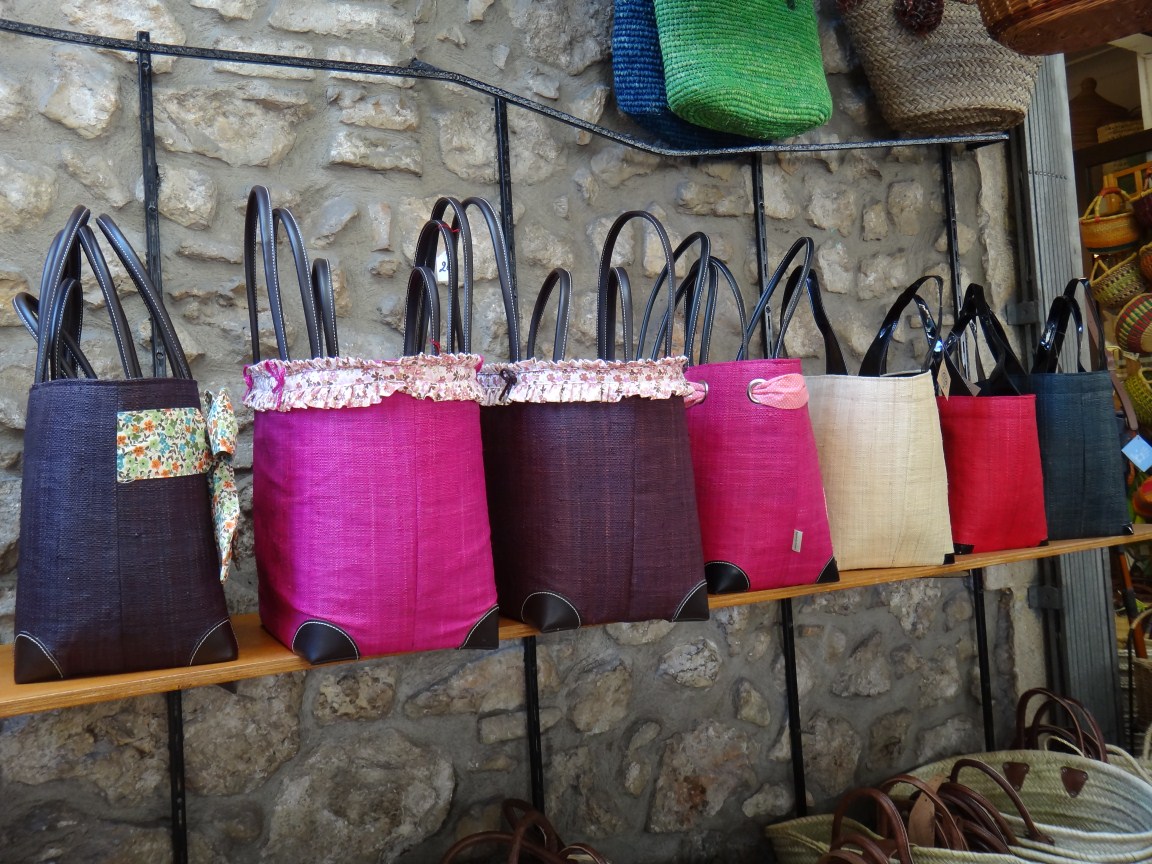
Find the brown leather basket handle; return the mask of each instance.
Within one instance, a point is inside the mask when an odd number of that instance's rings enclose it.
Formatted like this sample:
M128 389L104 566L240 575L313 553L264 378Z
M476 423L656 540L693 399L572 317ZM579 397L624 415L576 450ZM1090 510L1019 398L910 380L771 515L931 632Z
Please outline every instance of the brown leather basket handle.
M950 777L951 782L959 782L958 777L961 771L966 768L978 770L987 776L1008 796L1020 817L1025 824L1027 837L1036 842L1054 845L1053 839L1039 829L1031 816L1019 794L1002 774L988 764L973 758L964 757L956 760L953 765Z

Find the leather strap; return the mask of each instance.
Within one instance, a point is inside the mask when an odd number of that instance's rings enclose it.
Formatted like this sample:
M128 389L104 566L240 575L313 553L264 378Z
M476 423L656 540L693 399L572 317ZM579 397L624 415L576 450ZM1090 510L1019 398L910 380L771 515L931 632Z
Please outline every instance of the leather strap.
M701 293L692 294L699 279L699 270L702 265L702 260L694 261L688 273L677 289L675 302L677 309L682 301L687 302L689 309L686 317L685 352L690 365L701 365L709 363L712 333L717 306L717 286L722 277L734 299L742 340L748 328L745 305L737 282L729 267L719 259L710 257L707 261L708 274L705 281L704 302L704 322L699 324L701 299ZM668 324L666 315L661 322L656 339L657 346ZM739 354L744 354L746 346L742 343ZM697 332L700 340L698 350L696 346ZM654 301L650 298L649 309Z
M318 258L313 261L311 275L311 284L315 301L319 309L323 346L322 355L328 357L339 357L339 348L337 332L334 291L330 266L326 258Z
M279 359L287 361L289 357L278 277L275 237L271 202L269 190L261 185L255 185L250 192L245 217L244 240L244 269L249 318L253 364L261 360L255 261L259 244L263 266L265 282L269 299L269 309L276 340Z
M1032 818L1019 794L1009 781L999 772L995 768L980 760L968 757L963 757L956 760L953 764L949 778L951 782L958 783L960 774L964 769L977 770L984 774L996 784L1012 803L1025 825L1026 835L1029 839L1040 843L1053 844L1053 839L1041 831Z
M48 249L42 273L39 295L46 309L48 304L47 289L50 279L68 277L80 280L80 270L79 251L76 247L74 239L70 239L71 247L64 249L64 230L58 231ZM61 336L62 341L68 336L78 345L80 340L84 314L83 294L73 296L66 313ZM74 357L65 352L60 365L61 373L66 377L75 377L78 373L78 366ZM80 210L85 214L83 218L87 220L87 209L81 205L73 211Z
M598 346L602 339L599 331L603 328L607 328L608 336L602 347L598 349L598 356L607 361L615 360L616 303L619 298L622 327L622 360L626 361L635 359L632 338L632 299L630 281L626 270L621 267L612 267L609 273L607 290L598 303Z
M614 297L616 292L630 286L626 271L622 268L611 266L616 243L625 226L633 220L647 221L654 231L661 245L664 256L663 272L674 274L674 256L672 246L665 229L656 217L645 211L626 211L617 218L610 228L606 237L599 264L597 284L598 308L598 326L597 330L598 356L604 360L613 360L615 354ZM670 356L672 351L672 328L668 327L658 342L663 341L663 356ZM627 341L631 323L631 309L622 309L626 337L625 350L627 355ZM674 316L675 291L669 290L667 312L670 322ZM706 274L700 273L701 280Z
M646 303L640 326L637 342L637 357L643 353L648 329L654 307L665 284L676 293L669 308L664 313L656 330L650 356L655 360L659 355L660 343L670 344L669 324L681 299L686 299L688 305L694 312L698 312L698 303L704 292L704 281L711 275L708 266L711 256L711 246L709 238L702 232L693 232L673 249L673 267L666 266L659 274ZM675 279L674 268L694 246L697 250L697 257L682 284L674 289ZM685 354L691 359L693 350L694 331L696 320L693 314L688 314L685 326ZM708 294L712 315L715 311L715 291Z
M783 356L786 333L799 301L798 285L804 283L807 288L815 317L827 323L819 293L818 281L808 285L808 277L811 272L814 253L814 243L810 237L803 237L796 240L777 265L765 286L750 314L742 336L741 350L736 359L744 359L751 344L755 329L762 321L769 335L769 356L774 359ZM784 276L795 263L783 293L779 333L773 339L770 316L767 311L777 288ZM833 333L830 338L835 345L834 353L839 353L839 346ZM829 339L825 335L826 347Z
M26 292L22 292L13 297L13 306L19 318L34 340L39 339L39 302L36 297ZM88 378L93 379L97 377L93 368L72 334L62 330L60 337L63 343L65 358L74 365ZM63 368L66 375L69 366L67 362Z
M40 289L40 303L41 319L34 379L37 383L68 375L75 376L75 365L64 362L60 345L61 341L56 335L62 329L74 334L78 338L82 326L83 302L78 291L68 290L59 302L68 304L69 308L56 310L57 296L61 291L61 283L65 276L78 284L79 271L76 235L89 219L90 210L79 204L71 213L64 227L51 244L42 275ZM75 259L70 266L68 258ZM53 330L45 329L51 323ZM58 315L63 320L55 320Z
M803 281L805 292L807 293L814 320L823 340L825 349L825 374L836 375L848 375L847 367L842 350L823 305L818 274L812 270ZM790 279L785 289L783 304L787 307L792 301L792 296L798 289L799 281ZM749 320L755 322L760 315L752 314ZM751 328L755 323L750 323Z
M911 775L904 774L893 777L878 786L881 792L888 793L896 786L903 784L917 789L920 795L927 798L934 806L934 829L938 846L956 851L967 851L967 845L959 826L950 810L929 783ZM910 842L925 843L924 838L918 838L909 833Z
M531 358L536 356L536 342L539 326L554 288L556 290L557 300L556 322L553 343L552 361L560 361L566 355L572 287L571 273L563 268L555 268L549 273L541 287L534 305L530 320L526 349L526 357Z
M89 262L104 299L112 326L113 333L125 378L136 379L143 377L133 342L133 335L127 320L106 261L93 232L87 224L78 229L77 237L80 246Z
M428 267L417 266L412 269L406 291L404 318L405 319L403 353L407 356L412 356L423 352L426 345L431 343L434 354L440 354L440 304L438 286L434 271Z
M969 328L975 333L978 324L996 364L991 373L986 376L981 372L977 395L983 396L1004 395L1014 396L1020 393L1015 382L1026 376L1025 370L1008 342L1006 333L987 302L983 286L971 282L966 291L962 306L952 330L945 341L944 361L954 382L952 395L962 394L967 386L960 370L953 360L953 354ZM979 357L978 349L974 354Z
M95 221L131 278L134 285L144 302L166 349L174 377L189 380L193 377L188 362L162 298L137 254L118 227L108 215L102 214Z
M315 288L303 237L297 221L292 213L285 208L277 207L272 210L273 245L277 245L281 227L283 229L294 264L301 297L310 356L314 358L322 356L323 350L320 331L318 325L319 314ZM280 276L277 270L277 281Z
M899 295L890 308L875 337L862 360L859 375L863 377L878 377L887 373L887 356L891 341L900 321L900 317L909 303L915 303L923 325L924 334L929 346L928 354L922 365L922 370L935 369L941 361L944 349L935 321L927 304L919 294L920 287L929 282L935 282L941 291L944 282L938 275L923 276L914 282Z
M892 851L897 857L900 864L912 864L912 857L908 834L899 810L889 796L877 789L865 787L848 791L842 796L833 815L831 835L831 845L836 848L841 841L843 820L848 810L859 800L870 800L876 805L877 813L882 820L882 824L878 824L878 830L892 845Z

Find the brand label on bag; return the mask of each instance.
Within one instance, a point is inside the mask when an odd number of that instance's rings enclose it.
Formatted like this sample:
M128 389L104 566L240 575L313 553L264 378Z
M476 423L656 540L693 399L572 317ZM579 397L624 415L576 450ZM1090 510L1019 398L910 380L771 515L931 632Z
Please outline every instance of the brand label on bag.
M1125 456L1141 471L1148 471L1152 466L1152 446L1141 436L1137 435L1126 445L1121 449Z
M794 532L791 550L795 553L799 553L801 550L803 535L803 531L795 530Z

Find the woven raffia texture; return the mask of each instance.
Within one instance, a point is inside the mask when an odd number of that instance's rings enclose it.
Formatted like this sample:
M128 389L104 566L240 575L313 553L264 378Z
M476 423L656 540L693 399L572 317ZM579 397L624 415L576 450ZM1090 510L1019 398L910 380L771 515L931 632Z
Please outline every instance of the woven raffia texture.
M1133 197L1131 202L1134 215L1141 226L1146 229L1152 228L1152 188L1150 188Z
M697 125L765 140L792 136L827 122L833 107L823 67L813 0L656 0L655 7L669 105L677 115Z
M117 483L117 412L170 408L201 408L195 381L170 379L112 380L59 380L34 385L29 396L23 467L20 554L15 616L18 653L36 639L53 658L61 677L110 674L152 668L189 666L203 638L228 620L213 529L208 477L202 474Z
M1006 49L990 38L975 7L956 0L944 0L944 14L940 26L926 35L915 35L896 19L890 0L857 0L843 17L886 121L896 130L919 133L965 133L1004 130L1021 123L1029 106L1039 62Z
M1147 284L1152 285L1152 242L1141 248L1139 254L1139 261L1140 271Z
M840 375L819 376L806 379L810 393L810 411L826 493L834 549L840 569L851 569L940 564L953 550L949 517L946 470L939 420L931 375L925 374L871 378Z
M1124 36L1152 29L1152 4L1145 0L978 0L980 11L989 31L998 41L1021 53L1034 55L1073 52L1101 45Z
M676 115L669 106L665 87L663 58L661 53L653 0L615 0L612 37L612 53L614 92L617 104L621 111L670 144L684 148L720 147L751 143L751 139L721 133L687 122Z
M1124 386L1130 397L1139 422L1143 426L1152 426L1152 385L1149 381L1145 370L1141 370L1130 373L1124 380Z
M1110 267L1105 266L1102 259L1098 259L1093 269L1090 288L1093 298L1103 307L1109 309L1118 309L1145 290L1145 285L1137 255L1133 255Z
M317 619L344 630L362 655L460 647L496 603L480 436L479 407L475 401L436 401L395 393L364 407L256 411L253 449L253 513L261 622L278 640L290 646L301 623Z
M1035 393L1038 433L1043 470L1045 507L1050 539L1066 539L1118 535L1130 532L1130 520L1125 485L1125 474L1118 426L1113 407L1113 390L1110 375L1105 371L1097 372L1033 374L1018 382L1021 392Z
M501 613L534 624L530 599L550 595L574 610L573 625L656 619L675 620L691 607L691 618L707 617L703 562L683 398L649 399L630 397L620 401L545 404L512 402L483 409L484 453Z
M748 578L748 591L817 582L828 569L833 553L815 440L806 404L777 405L754 403L748 396L752 381L769 382L787 376L802 382L799 359L766 359L707 364L686 369L687 379L707 384L707 397L687 410L705 561L722 562L738 567Z
M958 776L959 781L987 797L1005 816L1018 838L1013 851L1024 860L1056 864L1077 861L1111 864L1146 862L1152 860L1152 789L1145 781L1115 766L1075 755L1039 750L1009 750L971 755L1002 773L1023 776L1017 792L1038 827L1055 841L1051 846L1028 839L1026 829L1010 799L992 779L976 769L964 769ZM926 780L950 772L955 757L926 765L909 773ZM1064 784L1072 775L1083 776L1085 783L1075 794ZM1017 774L1004 768L1011 765L1021 766Z
M1115 325L1115 341L1123 350L1138 353L1152 353L1152 294L1141 293L1131 300L1117 313Z
M1138 244L1141 232L1139 224L1133 212L1129 196L1120 189L1108 188L1103 190L1095 197L1079 221L1081 237L1084 246L1098 253L1114 252Z
M953 541L959 547L971 547L969 551L980 552L1037 546L1048 537L1044 508L1043 479L1036 422L1035 396L957 396L937 399L948 475L949 504Z

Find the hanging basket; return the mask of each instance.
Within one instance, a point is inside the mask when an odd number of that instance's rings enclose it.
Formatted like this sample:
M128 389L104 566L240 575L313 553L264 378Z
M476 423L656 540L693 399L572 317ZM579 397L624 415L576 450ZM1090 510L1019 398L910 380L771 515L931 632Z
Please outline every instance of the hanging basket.
M839 0L845 23L887 123L898 131L926 134L962 134L1005 130L1021 123L1028 109L1039 62L1004 48L989 37L976 7L962 0L898 0L893 11L893 0Z
M1109 309L1119 309L1146 289L1137 260L1137 256L1133 254L1119 263L1110 267L1104 263L1103 259L1097 259L1092 272L1090 284L1092 297L1103 307Z
M1115 325L1115 341L1123 350L1135 353L1152 354L1152 294L1142 292L1126 303L1117 314Z
M1152 29L1152 5L1146 0L978 0L979 9L990 34L998 41L1015 51L1032 55L1066 53L1094 47L1131 34Z
M1142 427L1152 427L1152 385L1148 380L1146 371L1142 368L1129 374L1124 381L1124 386L1132 401L1138 421Z
M1139 249L1139 267L1141 273L1148 284L1152 286L1152 242Z
M1110 186L1102 189L1092 201L1079 221L1082 243L1088 249L1097 254L1115 253L1135 246L1140 241L1140 227L1134 214L1130 197L1118 187Z

